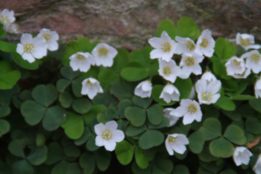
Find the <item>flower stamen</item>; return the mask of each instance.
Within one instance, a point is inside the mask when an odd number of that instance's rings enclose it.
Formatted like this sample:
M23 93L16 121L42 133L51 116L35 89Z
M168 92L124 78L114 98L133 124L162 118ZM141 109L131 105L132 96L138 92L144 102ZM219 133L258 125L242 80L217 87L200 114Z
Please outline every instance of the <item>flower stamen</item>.
M166 52L170 52L172 47L170 43L168 42L167 42L161 46L163 46L163 51Z
M163 74L167 76L169 76L171 73L172 72L170 67L164 67L163 70Z
M98 52L99 56L107 56L108 53L108 49L107 49L103 47L102 47L98 49Z
M207 39L203 38L205 39L202 39L202 42L200 44L201 47L206 48L207 47L209 43Z
M201 99L204 101L211 101L212 99L211 94L208 92L204 92L203 94L202 92Z
M241 45L245 47L248 47L250 44L250 39L241 39L240 42Z
M86 59L85 56L81 55L82 54L77 54L76 58L79 60L85 60Z
M233 61L233 62L235 66L240 66L241 62L236 60L235 58Z
M51 38L51 35L50 35L46 33L45 32L42 36L44 37L47 42L49 42Z
M195 49L195 44L191 41L187 41L186 46L187 49L191 51Z
M187 66L191 66L194 65L194 58L192 57L187 57L185 61L185 62Z
M102 138L106 140L110 140L112 136L112 132L111 134L110 130L106 130L102 132Z
M197 108L195 104L190 104L187 109L189 109L187 110L191 113L193 113L197 112Z
M24 52L29 53L30 53L34 51L34 45L32 44L25 44L24 47Z
M175 143L177 141L178 137L169 136L168 138L168 142L171 143Z
M258 63L260 59L260 55L257 53L253 53L251 56L251 61L256 62L254 63Z

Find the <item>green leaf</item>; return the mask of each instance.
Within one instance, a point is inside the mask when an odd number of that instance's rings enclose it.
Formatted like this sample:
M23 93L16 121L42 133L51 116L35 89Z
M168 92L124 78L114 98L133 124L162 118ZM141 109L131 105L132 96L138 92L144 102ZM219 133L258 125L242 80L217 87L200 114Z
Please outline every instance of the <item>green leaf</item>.
M237 51L235 46L229 42L230 41L223 39L225 38L219 38L216 40L215 47L215 52L220 59L222 60L226 60L230 58L235 55Z
M145 124L139 127L135 127L131 125L129 125L126 129L125 134L126 132L126 135L131 137L136 136L140 134L146 130L147 130L147 126Z
M214 156L210 154L209 147L207 146L205 146L203 150L198 156L201 161L206 162L216 161L217 159L217 157L214 157Z
M225 64L226 63L221 62L219 58L215 56L213 56L210 58L213 64L213 69L215 74L220 76L220 77L224 79L229 79L227 80L231 79L231 77L227 75Z
M128 142L124 140L118 143L117 144L116 149L115 147L115 151L117 158L122 165L125 165L129 164L132 160L134 151L134 146L132 145Z
M46 107L50 106L50 105L55 102L58 96L58 93L54 85L49 84L47 85L39 85L34 88L32 92L32 96L34 99L34 100L43 105Z
M147 69L138 67L126 67L122 69L120 75L121 73L121 75L125 80L133 82L131 81L139 81L148 77L149 74Z
M46 110L46 108L39 104L34 101L30 100L26 100L28 101L23 102L21 106L21 112L22 114L25 118L26 123L32 126L37 124L41 121L45 114Z
M33 165L39 165L45 162L47 158L47 156L48 150L46 146L40 146L42 147L38 147L32 148L32 149L27 157L28 161Z
M70 93L68 92L63 92L65 93L61 93L59 96L59 99L61 106L65 108L69 108L71 105L73 101L73 99Z
M42 133L38 133L36 136L35 142L37 147L43 146L45 142L45 137Z
M194 20L189 17L183 17L181 18L180 18L177 24L177 36L184 37L188 37L192 39L193 40L194 40L200 36L200 31L198 29L197 25Z
M87 150L91 151L95 151L100 147L96 146L95 141L96 135L92 135L90 139L88 141L86 145Z
M107 169L109 166L111 159L111 153L108 153L110 152L103 150L101 150L97 152L96 160L98 169L102 171L108 170Z
M219 173L222 174L237 174L234 170L228 169L226 170L225 170Z
M261 99L257 99L253 100L249 100L249 105L254 109L260 113L261 113L261 106L260 108L261 104Z
M56 142L51 142L48 146L48 150L47 159L45 163L48 165L51 165L58 162L59 161L63 159L63 150L60 145Z
M166 31L171 38L174 39L175 39L176 33L176 29L175 25L171 19L166 19L162 21L161 22L158 27L155 35L156 37L160 37L163 31Z
M90 42L87 38L83 37L79 38L78 38L76 42L77 42L82 52L91 52L92 51L91 47L91 43Z
M112 69L117 72L120 72L122 68L126 67L129 61L129 53L126 49L122 48L120 49L118 49L118 53L114 59L114 63L113 64Z
M32 99L32 95L31 91L27 90L22 91L19 95L18 95L20 100L24 101L27 100L32 100L33 98Z
M24 151L23 150L25 146L21 141L17 140L14 140L10 142L8 146L8 149L12 155L23 158L25 157Z
M148 105L149 107L152 102L154 100L151 98L142 98L137 96L133 96L132 98L132 102L136 105L145 109L146 108L148 108Z
M261 123L255 118L247 118L246 123L245 121L246 127L246 131L247 131L254 134L261 134Z
M17 82L20 78L21 77L21 73L20 72L15 70L16 71L12 71L2 74L4 73L0 73L0 89L11 89Z
M121 118L125 118L124 112L126 108L132 105L132 102L131 101L127 99L123 99L123 101L122 99L118 106L118 114L119 114Z
M64 92L65 89L69 86L71 82L69 80L63 79L59 79L56 84L56 87L59 92Z
M82 97L81 91L82 87L82 81L85 79L82 77L80 77L76 79L72 82L72 86L73 94L77 97Z
M45 113L45 115L43 119L42 124L45 130L49 131L53 131L57 129L66 119L66 113L64 109L62 107L58 106L54 106L49 108L48 108Z
M162 121L164 116L164 112L163 110L164 108L158 104L155 104L148 109L147 110L148 120L149 118L150 123L152 123L154 125L159 125Z
M79 163L79 164L84 170L85 171L84 174L92 174L94 172L95 168L96 161L95 160L95 155L87 153L83 153L80 158Z
M31 70L35 70L39 68L40 61L38 60L34 61L36 62L30 63L26 60L23 59L20 54L19 55L16 51L12 51L14 52L11 52L11 55L16 64L25 69Z
M69 66L65 66L63 67L62 67L60 71L63 76L67 79L70 80L70 81L74 79L82 73L78 71L73 71L71 67Z
M0 119L0 137L2 137L2 136L10 131L10 127L11 127L9 123L10 122L8 122L5 120Z
M78 164L74 163L70 163L66 161L62 160L64 161L62 161L54 166L51 172L51 174L80 174L80 172L81 172L79 167Z
M219 120L215 118L208 118L203 122L203 126L200 129L204 135L205 140L210 140L215 138L219 136L221 136L221 124Z
M239 111L236 110L232 111L228 111L222 110L223 113L227 116L234 121L240 121L242 118L242 116Z
M240 145L244 145L246 142L246 137L244 136L244 132L241 128L237 126L232 124L233 125L229 125L225 131L224 136L226 138L230 141L236 144Z
M81 46L78 45L80 44L76 43L78 42L73 41L69 42L66 46L66 51L62 56L61 58L63 65L68 66L69 66L70 61L69 57L78 52L81 52Z
M99 74L98 76L98 80L100 83L103 89L108 89L113 82L118 81L120 80L119 75L113 71L109 69L103 69Z
M143 169L139 168L139 167L134 161L132 164L132 172L135 174L151 174L152 171L152 167L150 166L147 167L149 168Z
M77 113L84 114L88 112L91 108L92 104L91 106L91 102L87 99L85 98L82 98L74 100L73 104L72 102L72 107Z
M190 174L188 167L184 165L177 165L174 167L173 174Z
M204 137L204 133L201 131L198 131L194 132L188 137L189 141L189 147L192 152L196 154L198 154L202 152L204 145L205 142Z
M145 123L146 119L146 115L145 110L137 107L129 107L127 108L126 108L124 113L126 117L131 123L133 125L137 127L141 126Z
M118 118L118 114L116 108L112 106L111 105L108 109L104 109L102 112L98 113L97 118L98 122L106 124L105 123L107 122L113 120L111 119L116 119Z
M86 125L90 127L91 120L93 120L93 118L96 118L98 113L103 112L101 111L107 108L103 105L93 105L89 112L88 113L84 115L84 118Z
M238 96L233 96L232 99L235 100L252 100L257 99L253 96L249 95L236 95Z
M130 99L132 96L130 89L129 89L127 84L125 84L122 82L121 82L118 81L114 82L111 84L110 93L117 97L117 98L122 99Z
M223 109L227 111L231 111L235 110L236 106L234 102L230 98L223 96L222 96L216 101L218 102L214 103Z
M141 65L143 66L141 67L150 67L152 59L151 61L150 56L146 55L146 56L144 55L143 50L135 50L131 52L129 56L129 60L132 62L136 62ZM150 47L146 47L143 49L146 49L151 48L151 50L153 49Z
M164 139L164 135L160 132L155 130L147 130L146 132L142 134L139 140L139 147L143 149L147 149L158 146L163 143Z
M154 157L154 155L150 156L146 156L143 151L140 147L136 147L135 150L135 159L138 166L142 169L146 169L148 167L149 163L149 161L151 161Z
M173 163L169 160L167 160L163 159L165 160L161 160L155 161L157 162L153 165L152 174L167 174L171 173L171 172L173 169Z
M67 113L67 117L66 121L60 126L64 129L66 135L71 139L77 139L81 137L84 131L84 122L82 117L71 112L69 112Z
M0 106L0 117L4 117L10 114L11 110L10 107L6 106Z
M159 98L160 95L164 87L163 85L154 85L152 91L152 98L162 106L170 106L175 104L177 102L175 101L171 101L170 103L166 103L162 98Z
M5 36L7 33L3 28L3 24L0 28L0 38ZM2 45L3 44L0 44L0 48Z
M233 146L230 142L223 138L219 138L217 139L216 139L212 141L211 142L209 146L210 152L212 155L216 157L227 158L232 156L234 151L234 147Z
M177 78L174 84L174 87L175 85L178 89L180 93L180 100L183 99L187 99L189 96L191 92L193 84L192 86L192 82L190 78L186 79L183 79Z
M164 117L163 116L162 122L160 124L156 125L151 124L149 121L148 126L150 129L157 129L164 128L168 126L170 122L168 118Z
M85 126L84 131L81 137L75 140L74 143L75 145L79 146L83 144L90 138L92 133L91 132L89 128L87 126L86 128Z
M24 158L23 160L17 161L16 162L12 164L12 173L15 174L34 174L34 169Z

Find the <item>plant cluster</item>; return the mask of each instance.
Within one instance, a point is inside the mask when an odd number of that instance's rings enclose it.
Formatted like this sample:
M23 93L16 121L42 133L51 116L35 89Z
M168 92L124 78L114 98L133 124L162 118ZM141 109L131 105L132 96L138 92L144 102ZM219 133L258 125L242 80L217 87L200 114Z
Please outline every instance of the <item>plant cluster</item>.
M130 52L122 48L117 50L108 44L96 42L91 43L87 38L83 37L64 45L58 44L59 36L55 31L43 29L36 35L26 33L21 36L20 43L16 44L0 41L0 151L0 174L86 174L104 171L139 174L187 174L191 173L204 174L261 174L260 140L261 128L261 82L260 78L261 64L260 45L255 44L253 35L237 33L235 45L223 38L213 39L210 30L206 29L201 32L194 21L188 17L182 17L176 25L169 19L163 20L158 26L155 37L151 38L143 49ZM4 9L0 14L0 37L4 36L11 23L15 21L14 12ZM117 168L119 164L124 167Z

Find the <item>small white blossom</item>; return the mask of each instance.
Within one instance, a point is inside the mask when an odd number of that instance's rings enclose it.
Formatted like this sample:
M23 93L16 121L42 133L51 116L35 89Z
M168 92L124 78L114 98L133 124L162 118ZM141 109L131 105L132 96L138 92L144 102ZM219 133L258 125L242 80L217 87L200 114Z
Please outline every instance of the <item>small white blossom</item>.
M198 103L194 100L186 99L182 99L179 107L175 109L175 110L170 113L173 114L178 117L182 117L183 115L183 123L184 125L191 124L195 119L198 122L200 122L202 118L202 114L201 109L199 103Z
M135 95L140 97L143 98L149 98L151 96L152 88L152 84L149 80L145 80L145 81L140 82L136 87L134 91L134 93Z
M250 160L251 155L252 157L252 153L245 147L236 147L233 154L233 158L236 165L237 166L238 166L243 164L248 165L248 164Z
M220 96L220 94L216 93L220 90L221 86L221 82L218 80L214 80L209 83L205 80L203 79L201 79L197 81L195 86L197 94L198 94L198 99L200 104L208 104L208 105L212 103L216 103Z
M158 69L159 75L160 75L165 79L173 83L174 83L178 75L179 76L180 74L180 68L177 66L175 61L173 60L169 60L171 61L167 62L163 60L159 59L159 71Z
M197 52L199 54L201 54L201 52L198 48L194 42L194 41L187 37L188 38L184 38L177 36L176 35L175 39L178 43L175 53L180 54L186 53L190 53Z
M96 80L96 79L89 77L91 78L88 78L84 80L83 80L82 84L82 88L81 93L83 95L88 95L89 98L92 99L98 94L96 93L103 93L103 90L100 85L99 81Z
M185 145L189 144L188 138L185 135L181 134L169 134L165 141L165 145L167 150L169 154L170 155L174 155L174 151L178 153L179 154L184 154L185 150L186 152L186 147Z
M207 29L203 31L201 35L198 39L197 42L197 46L202 53L203 54L207 57L212 57L212 56L214 52L215 42L213 38L210 30Z
M254 87L255 93L255 97L257 98L261 98L261 78L257 80Z
M191 53L184 53L180 62L181 72L179 77L185 79L186 79L191 75L189 74L194 73L195 75L199 75L202 74L202 70L200 65L198 64L202 62L204 58L203 56L196 53L197 52L193 52Z
M245 59L246 57L246 67L250 69L252 69L252 71L256 74L260 72L261 70L261 57L260 53L256 50L252 50L252 51L246 53L241 56L241 59Z
M259 49L261 46L256 44L255 46L254 42L255 44L254 37L255 36L248 34L243 34L237 33L236 38L236 42L237 44L242 46L245 50L252 49Z
M40 59L47 55L47 46L44 38L42 37L37 37L33 38L31 34L26 34L22 34L20 41L22 42L17 44L17 48L16 50L22 57L24 59L31 63L35 61L35 59Z
M104 146L107 151L111 151L115 150L116 144L116 142L122 142L125 137L123 131L119 130L117 130L118 125L116 121L110 121L105 124L100 123L94 126L95 133L97 134L96 138L95 139L95 144L100 147L103 146Z
M170 103L172 101L179 101L180 94L178 89L173 85L172 84L169 84L165 85L165 86L162 91L159 98L162 98L166 103Z
M175 52L177 44L176 42L169 37L166 31L163 31L160 38L156 37L154 37L148 40L149 44L155 49L150 52L150 58L153 59L157 58L161 58L166 61L170 61L172 57Z
M59 36L56 31L51 31L48 29L43 28L43 30L42 28L37 36L39 37L40 36L44 38L45 38L47 46L47 47L50 51L54 51L58 49L59 46L58 45L57 41L59 40Z
M177 117L173 114L170 113L176 109L170 108L165 108L164 111L164 117L168 118L170 123L169 123L168 127L170 127L174 125L175 125L179 118L180 117Z
M201 77L201 79L203 79L207 81L208 83L212 81L213 80L217 80L217 79L214 74L213 75L210 71L206 71Z
M246 79L251 73L251 69L250 69L246 67L244 72L240 74L234 73L236 74L230 75L237 79Z
M226 68L227 75L242 74L245 70L245 65L244 60L235 56L233 56L233 57L229 59L227 63L225 64Z
M94 56L96 63L97 66L99 66L101 65L105 67L111 67L113 64L113 60L117 54L118 53L116 49L109 45L105 43L99 43L92 51L92 55Z
M5 26L9 26L11 24L15 21L14 12L13 10L9 11L8 9L3 9L5 10L0 11L0 24L3 24Z
M261 172L261 156L260 154L253 169L254 170L256 174L260 174Z
M72 60L70 62L70 66L72 67L73 71L77 71L78 69L82 72L87 72L90 68L91 65L95 65L95 60L93 56L89 53L87 53L79 52L74 54L68 59Z

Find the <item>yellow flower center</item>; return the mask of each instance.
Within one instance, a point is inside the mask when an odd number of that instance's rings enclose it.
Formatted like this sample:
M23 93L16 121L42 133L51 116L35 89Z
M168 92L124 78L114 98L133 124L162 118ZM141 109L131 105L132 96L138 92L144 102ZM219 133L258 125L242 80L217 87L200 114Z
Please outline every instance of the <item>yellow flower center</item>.
M192 41L188 41L186 44L186 48L191 51L195 49L195 45Z
M110 130L106 130L102 132L102 138L106 140L110 140L112 136L112 132L111 134Z
M107 56L108 53L108 49L107 49L103 47L102 47L98 49L98 52L99 56Z
M211 101L212 99L211 94L209 93L202 93L201 98L203 101Z
M49 42L51 38L51 35L45 33L41 36L43 36L47 42Z
M260 59L260 55L257 53L253 53L251 56L251 61L256 62L254 63L258 63Z
M172 72L170 67L164 67L163 70L163 74L167 76L169 76L171 73Z
M95 84L96 83L93 83L88 79L86 83L87 85L91 86Z
M175 143L176 142L178 137L169 136L168 138L168 142L171 143Z
M165 42L167 43L163 44L163 51L166 52L170 52L172 47L170 43L169 42Z
M4 22L8 23L9 22L9 18L7 16L3 15L2 17L1 15L1 21L2 25Z
M77 54L76 58L79 60L85 60L86 59L85 56L81 55L82 54Z
M233 61L233 62L235 66L240 66L241 62L236 60L235 58Z
M241 74L237 74L237 73L235 74L241 77L244 77L246 72L246 70Z
M187 110L191 113L193 113L197 112L197 108L195 104L190 104L187 109L189 109Z
M192 57L187 57L185 61L185 62L187 66L191 66L194 65L194 58Z
M250 44L250 39L241 39L240 42L241 45L245 47L248 47Z
M24 50L26 53L30 53L34 51L34 45L32 44L25 44L24 46Z
M203 38L205 39L202 39L202 43L201 41L200 46L206 48L207 47L209 43L207 39Z

